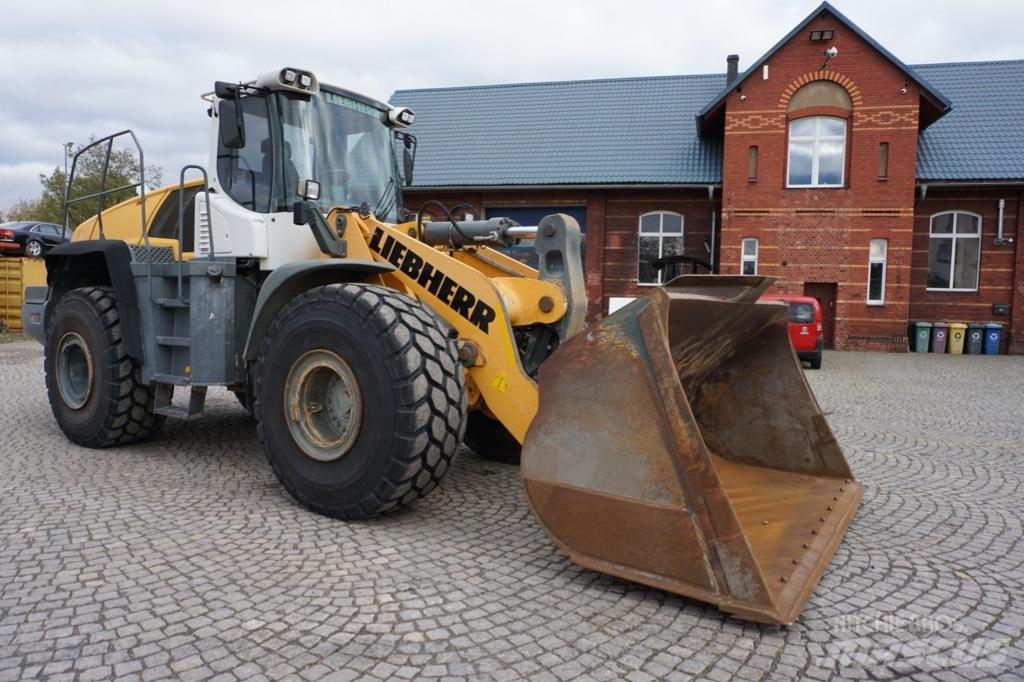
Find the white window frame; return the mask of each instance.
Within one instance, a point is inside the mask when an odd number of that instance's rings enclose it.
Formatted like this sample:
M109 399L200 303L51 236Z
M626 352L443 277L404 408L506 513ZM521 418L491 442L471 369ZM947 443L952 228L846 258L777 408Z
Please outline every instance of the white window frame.
M929 226L929 249L928 273L930 277L931 267L930 256L932 239L947 239L951 242L949 273L950 287L927 287L927 291L942 292L977 292L980 284L981 260L982 256L981 249L982 244L981 237L983 228L981 215L973 212L960 210L948 210L935 213L930 217ZM959 288L953 287L956 262L956 241L962 239L978 239L978 261L976 269L976 280L973 288ZM969 215L976 219L978 224L978 231L974 234L957 234L956 228L957 224L957 215ZM935 219L944 215L953 215L953 231L949 233L933 233Z
M744 276L744 264L748 262L753 262L754 266L754 271L752 275L758 275L759 239L754 237L748 237L741 240L740 251L741 258L740 265L740 274ZM754 251L752 255L746 253L746 244L751 241L754 246Z
M664 283L663 278L667 268L657 271L657 282L640 282L640 238L658 238L658 258L663 257L665 237L680 238L685 252L685 217L681 214L672 211L658 210L641 214L638 219L637 228L638 239L637 244L637 275L636 280L638 286L660 286ZM659 227L658 232L640 232L643 221L643 217L659 215ZM680 232L665 232L663 216L668 215L679 217L680 221Z
M845 158L848 124L846 119L834 116L810 116L791 120L789 124L789 133L787 145L787 161L786 176L787 188L841 188L845 186ZM838 184L817 183L819 172L820 142L842 142L841 170L840 179ZM793 142L813 142L813 149L810 184L790 184L790 169L792 165L792 156ZM823 119L833 119L843 123L843 134L839 136L818 135L819 121ZM809 120L815 121L815 134L808 136L794 136L792 130L795 123Z
M882 238L871 239L869 243L869 254L867 280L866 304L870 306L884 306L885 302L887 267L888 239ZM878 263L882 264L881 293L880 299L871 299L871 266ZM882 252L880 256L874 256L871 252L871 245L877 242L882 244Z

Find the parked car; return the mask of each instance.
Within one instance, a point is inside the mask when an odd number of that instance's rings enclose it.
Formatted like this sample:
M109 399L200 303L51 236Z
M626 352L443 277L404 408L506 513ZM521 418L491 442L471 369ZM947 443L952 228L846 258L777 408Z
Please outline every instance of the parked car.
M761 301L785 301L788 305L789 334L793 348L802 362L808 362L813 370L821 368L824 338L823 333L823 314L819 301L813 297L789 295L767 295L761 297Z
M39 257L43 255L53 247L70 241L71 229L64 235L62 226L56 224L28 221L0 223L0 253L7 255L24 255L32 257Z

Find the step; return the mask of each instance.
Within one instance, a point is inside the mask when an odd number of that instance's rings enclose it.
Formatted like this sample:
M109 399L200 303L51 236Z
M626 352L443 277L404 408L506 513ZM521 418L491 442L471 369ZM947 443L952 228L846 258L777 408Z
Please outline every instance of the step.
M190 376L169 374L163 373L154 373L153 378L154 382L173 385L188 385L192 382Z
M188 419L198 416L203 412L207 390L207 386L191 386L187 407L175 405L171 402L173 387L165 383L156 385L155 408L156 414L181 419Z
M157 298L154 302L160 306L170 308L189 308L189 302L174 298Z
M161 336L155 336L155 340L158 345L178 347L190 347L191 343L190 337L178 336Z

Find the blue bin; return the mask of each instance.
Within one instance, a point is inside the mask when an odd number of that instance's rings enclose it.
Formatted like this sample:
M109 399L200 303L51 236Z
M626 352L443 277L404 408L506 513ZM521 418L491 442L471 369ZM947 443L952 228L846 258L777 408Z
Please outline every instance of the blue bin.
M998 354L1000 349L1003 325L995 323L987 323L985 326L985 336L983 344L984 350L984 354L990 355L994 355Z

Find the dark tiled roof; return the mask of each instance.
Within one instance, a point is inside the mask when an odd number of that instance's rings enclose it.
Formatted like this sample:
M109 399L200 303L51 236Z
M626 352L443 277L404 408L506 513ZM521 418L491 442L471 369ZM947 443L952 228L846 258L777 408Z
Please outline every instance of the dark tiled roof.
M1024 60L919 65L913 67L952 100L952 110L921 133L918 146L917 177L924 180L1024 180L1024 106L1018 99L1024 90Z
M397 91L390 102L413 108L417 118L411 131L418 139L415 186L481 186L558 184L719 183L721 174L721 141L698 139L692 116L724 85L725 74L536 83Z
M724 87L725 74L595 80L396 91L391 102L411 107L418 115L411 131L419 138L415 183L419 187L590 184L700 184L721 182L721 140L698 138L693 119ZM1024 89L1024 60L920 65L908 67L951 100L953 108L920 135L917 176L927 180L1024 180L1024 106L1014 100Z

